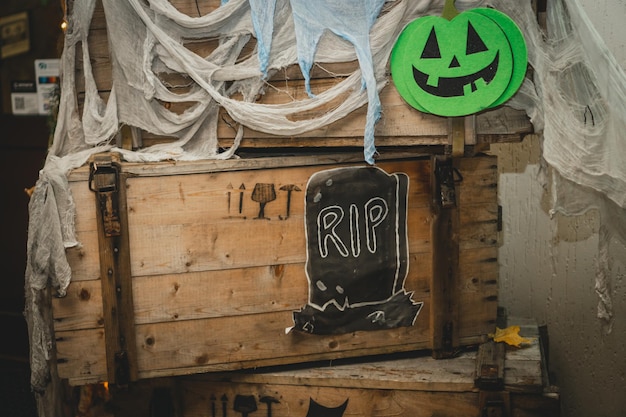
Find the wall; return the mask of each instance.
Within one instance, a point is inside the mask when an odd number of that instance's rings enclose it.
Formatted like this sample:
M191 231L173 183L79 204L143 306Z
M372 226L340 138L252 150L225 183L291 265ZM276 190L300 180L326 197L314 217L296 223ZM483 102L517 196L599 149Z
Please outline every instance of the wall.
M540 181L539 154L539 138L527 137L522 144L493 146L492 151L499 155L501 172L499 185L500 201L503 207L503 231L500 252L501 268L500 275L501 304L507 307L510 314L534 317L541 323L547 324L550 338L550 362L562 395L563 417L618 417L626 415L626 397L623 393L626 386L626 263L626 246L615 239L611 244L611 276L613 304L615 321L610 333L606 332L602 322L595 317L598 299L595 293L595 279L599 221L597 213L591 212L579 218L568 218L558 215L552 218L548 215L549 201ZM590 18L623 68L626 68L626 26L622 24L626 13L626 2L622 0L581 0Z
M10 83L14 80L35 80L34 60L38 58L54 58L59 56L60 23L63 15L59 0L0 0L0 16L6 16L25 11L29 12L31 43L29 52L0 60L0 179L0 188L2 192L2 202L0 212L0 226L5 236L0 245L3 263L1 277L3 284L0 294L0 328L7 336L0 345L0 360L4 359L24 361L28 358L28 342L26 324L22 313L24 308L24 274L26 262L26 232L28 223L28 198L24 190L34 185L45 158L50 130L47 116L15 116L11 115L10 92Z
M59 58L62 48L62 33L60 29L63 13L60 0L0 0L0 16L8 16L26 11L29 16L30 42L30 50L23 54L12 56L0 61L0 113L11 114L10 87L12 81L23 80L35 81L34 59Z

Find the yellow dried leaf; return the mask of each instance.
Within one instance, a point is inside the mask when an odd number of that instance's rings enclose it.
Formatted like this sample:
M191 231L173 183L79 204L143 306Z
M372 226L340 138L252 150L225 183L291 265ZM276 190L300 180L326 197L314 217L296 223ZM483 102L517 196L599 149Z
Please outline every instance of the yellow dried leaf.
M528 344L532 342L532 340L523 337L519 335L520 330L520 326L514 325L508 327L504 329L496 328L495 334L491 334L488 336L492 337L495 342L502 342L506 343L511 346L520 347L521 344Z

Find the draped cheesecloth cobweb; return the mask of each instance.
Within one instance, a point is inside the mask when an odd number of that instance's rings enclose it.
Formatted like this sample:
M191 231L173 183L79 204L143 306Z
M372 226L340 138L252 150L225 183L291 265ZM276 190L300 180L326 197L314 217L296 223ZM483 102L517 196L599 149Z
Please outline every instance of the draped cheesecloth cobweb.
M167 0L102 0L108 30L112 85L106 100L96 86L88 44L89 29L96 0L67 1L68 25L61 63L62 79L60 106L54 140L31 202L26 280L27 314L31 336L32 385L36 389L44 389L47 379L47 363L52 340L37 299L40 292L51 285L63 296L72 275L64 255L64 248L78 244L73 233L73 204L65 176L72 169L85 163L91 154L114 148L128 161L191 160L234 157L244 132L243 127L276 135L292 136L323 127L339 120L360 107L368 106L364 132L364 161L375 163L375 123L385 113L377 95L389 82L387 62L396 39L406 24L423 15L441 13L444 0L230 0L208 13L191 16L180 12ZM475 7L493 7L509 15L520 27L526 39L532 73L508 105L526 111L537 132L543 134L543 159L553 170L553 210L575 215L591 208L600 209L602 221L599 259L607 258L609 240L626 236L626 166L621 159L626 153L626 140L620 133L626 131L626 77L586 17L577 0L549 0L547 34L539 28L530 1L502 0L457 0L456 5L460 11ZM309 93L309 72L315 64L358 61L358 68L328 90L284 104L265 104L254 101L268 86L267 80L276 72L295 64L301 67ZM132 151L116 148L116 136L123 124L176 140ZM599 262L596 287L600 297L599 316L608 322L612 321L607 265ZM216 131L221 108L238 124L232 147L223 150ZM207 57L196 54L187 44L214 38L220 43ZM84 74L84 103L79 111L76 72ZM338 102L316 117L304 119L292 116ZM180 74L185 83L171 86L161 75L171 73ZM256 52L246 57L242 52L252 38L256 39ZM186 103L185 111L174 112L161 103ZM44 219L54 218L54 228Z

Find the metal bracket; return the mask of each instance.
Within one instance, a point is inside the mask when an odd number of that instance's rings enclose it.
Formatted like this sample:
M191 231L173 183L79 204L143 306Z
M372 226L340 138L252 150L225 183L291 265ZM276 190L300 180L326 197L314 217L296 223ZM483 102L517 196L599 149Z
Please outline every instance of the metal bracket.
M463 177L458 169L454 167L452 158L447 157L435 158L435 191L434 196L439 207L444 208L453 208L457 206L457 198L455 185L463 181Z
M101 214L103 229L106 237L119 236L121 228L118 206L119 206L119 164L115 162L109 157L98 155L94 159L90 166L89 183L89 189L97 194L98 202L98 208Z
M111 154L95 155L90 165L89 188L96 195L96 215L98 222L98 238L104 326L108 381L120 385L125 385L138 378L137 373L133 300L130 267L130 251L128 237L128 223L126 205L126 174L122 174L120 162Z

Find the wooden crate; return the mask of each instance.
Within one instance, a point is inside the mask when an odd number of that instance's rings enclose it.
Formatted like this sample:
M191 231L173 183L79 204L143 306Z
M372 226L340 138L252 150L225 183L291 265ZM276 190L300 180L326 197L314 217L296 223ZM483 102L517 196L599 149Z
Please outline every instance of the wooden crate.
M377 330L352 330L339 334L316 334L286 329L294 325L294 313L308 305L310 288L307 278L307 239L305 235L305 196L310 178L333 168L364 167L361 154L142 164L120 163L118 196L108 201L89 189L102 185L97 173L109 173L101 160L91 181L88 166L71 173L70 184L77 208L76 225L81 247L67 250L74 277L65 298L52 298L58 374L73 384L140 379L427 349L442 355L453 353L458 347L483 342L486 335L494 330L498 300L497 238L498 234L497 158L485 156L455 159L452 169L456 195L456 207L441 207L435 171L446 162L429 155L401 155L379 162L374 170L405 174L408 180L406 211L407 257L401 268L408 268L403 288L421 309L411 325ZM272 184L275 192L259 217L261 203L253 196L256 184ZM119 211L112 210L108 203L119 199ZM106 238L104 234L119 231L120 235Z
M558 387L550 384L536 324L528 319L513 322L520 325L522 336L533 338L531 343L521 348L506 347L489 342L478 349L464 352L452 359L438 360L423 356L407 355L400 357L388 357L368 362L343 361L318 364L314 367L281 367L256 371L217 373L141 381L130 391L114 391L112 403L119 412L116 417L141 415L139 411L153 409L158 405L163 417L215 417L249 415L279 417L348 417L394 416L399 417L474 417L497 416L534 417L559 417L560 409ZM481 372L486 365L495 372ZM488 355L493 351L498 351L498 355Z

